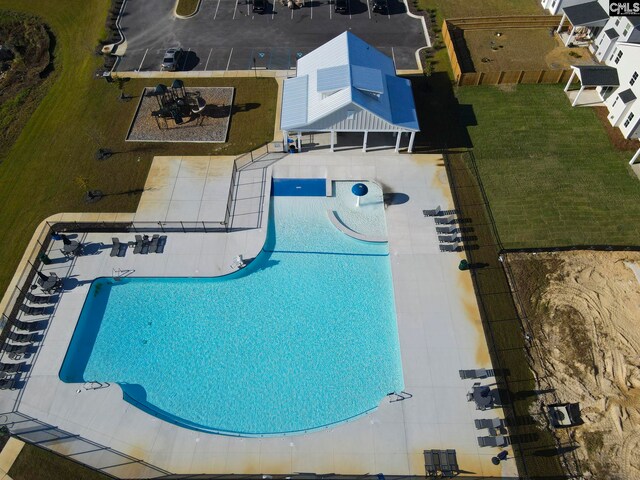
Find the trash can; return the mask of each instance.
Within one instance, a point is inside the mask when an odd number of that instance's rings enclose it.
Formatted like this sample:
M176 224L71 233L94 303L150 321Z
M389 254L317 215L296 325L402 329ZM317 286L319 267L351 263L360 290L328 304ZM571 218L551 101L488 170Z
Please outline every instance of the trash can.
M48 256L47 254L43 252L38 257L38 258L43 264L48 265L52 263L52 261Z
M465 259L464 259L460 261L458 268L462 271L467 270L469 269L469 265L467 260Z

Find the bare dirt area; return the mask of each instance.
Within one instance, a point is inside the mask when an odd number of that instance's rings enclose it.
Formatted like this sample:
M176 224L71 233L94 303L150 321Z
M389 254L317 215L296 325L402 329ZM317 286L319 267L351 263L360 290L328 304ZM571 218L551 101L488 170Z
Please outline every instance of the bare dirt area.
M43 85L52 68L51 47L51 37L45 25L35 17L8 11L0 10L0 45L2 49L0 55L0 151L6 153L47 89ZM0 160L4 156L0 153Z
M572 438L579 446L576 452L584 476L588 478L640 479L640 386L640 256L639 252L609 252L575 251L570 252L534 254L522 253L505 255L505 261L511 273L511 283L524 310L528 332L531 336L530 361L539 383L541 393L537 413L554 400L579 403L583 425L555 431L560 443L566 445Z
M567 48L546 28L529 29L471 30L465 30L464 36L475 70L479 72L525 70L564 69L576 64L594 63L590 53L586 48Z

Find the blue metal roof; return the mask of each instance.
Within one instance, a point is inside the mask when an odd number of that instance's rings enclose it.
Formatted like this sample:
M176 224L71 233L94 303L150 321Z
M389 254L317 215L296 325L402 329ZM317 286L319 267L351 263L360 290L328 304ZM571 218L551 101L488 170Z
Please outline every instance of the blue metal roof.
M317 72L317 92L325 92L339 90L350 85L350 73L349 64L320 69Z
M281 128L285 129L305 124L307 121L308 87L308 76L305 76L288 79L284 82L282 102L281 119Z
M351 65L351 78L352 86L358 89L375 93L380 94L384 93L384 88L381 70L355 65Z

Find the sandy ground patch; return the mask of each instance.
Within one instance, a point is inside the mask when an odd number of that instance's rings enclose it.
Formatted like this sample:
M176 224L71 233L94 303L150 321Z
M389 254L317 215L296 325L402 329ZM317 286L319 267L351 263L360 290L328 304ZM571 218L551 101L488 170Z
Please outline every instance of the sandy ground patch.
M640 448L640 327L640 253L580 251L542 254L510 254L505 257L513 275L511 279L526 312L532 337L531 364L538 378L555 390L557 397L566 402L579 402L584 425L556 432L562 444L572 437L581 446L576 451L586 477L603 478L640 479L640 458L637 453ZM541 403L553 403L551 395L541 394Z

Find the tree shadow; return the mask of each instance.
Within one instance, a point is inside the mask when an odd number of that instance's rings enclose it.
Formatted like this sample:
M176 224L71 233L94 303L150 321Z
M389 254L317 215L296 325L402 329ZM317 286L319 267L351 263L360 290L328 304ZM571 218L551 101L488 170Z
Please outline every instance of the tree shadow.
M194 51L185 52L185 56L183 62L181 70L184 71L190 71L194 69L200 63L200 59Z
M405 4L397 0L387 0L388 6L388 11L389 15L392 15L403 14L407 12L407 8L406 8Z
M366 4L361 2L357 0L349 0L349 8L348 12L352 15L356 15L364 13L368 11L368 8Z

